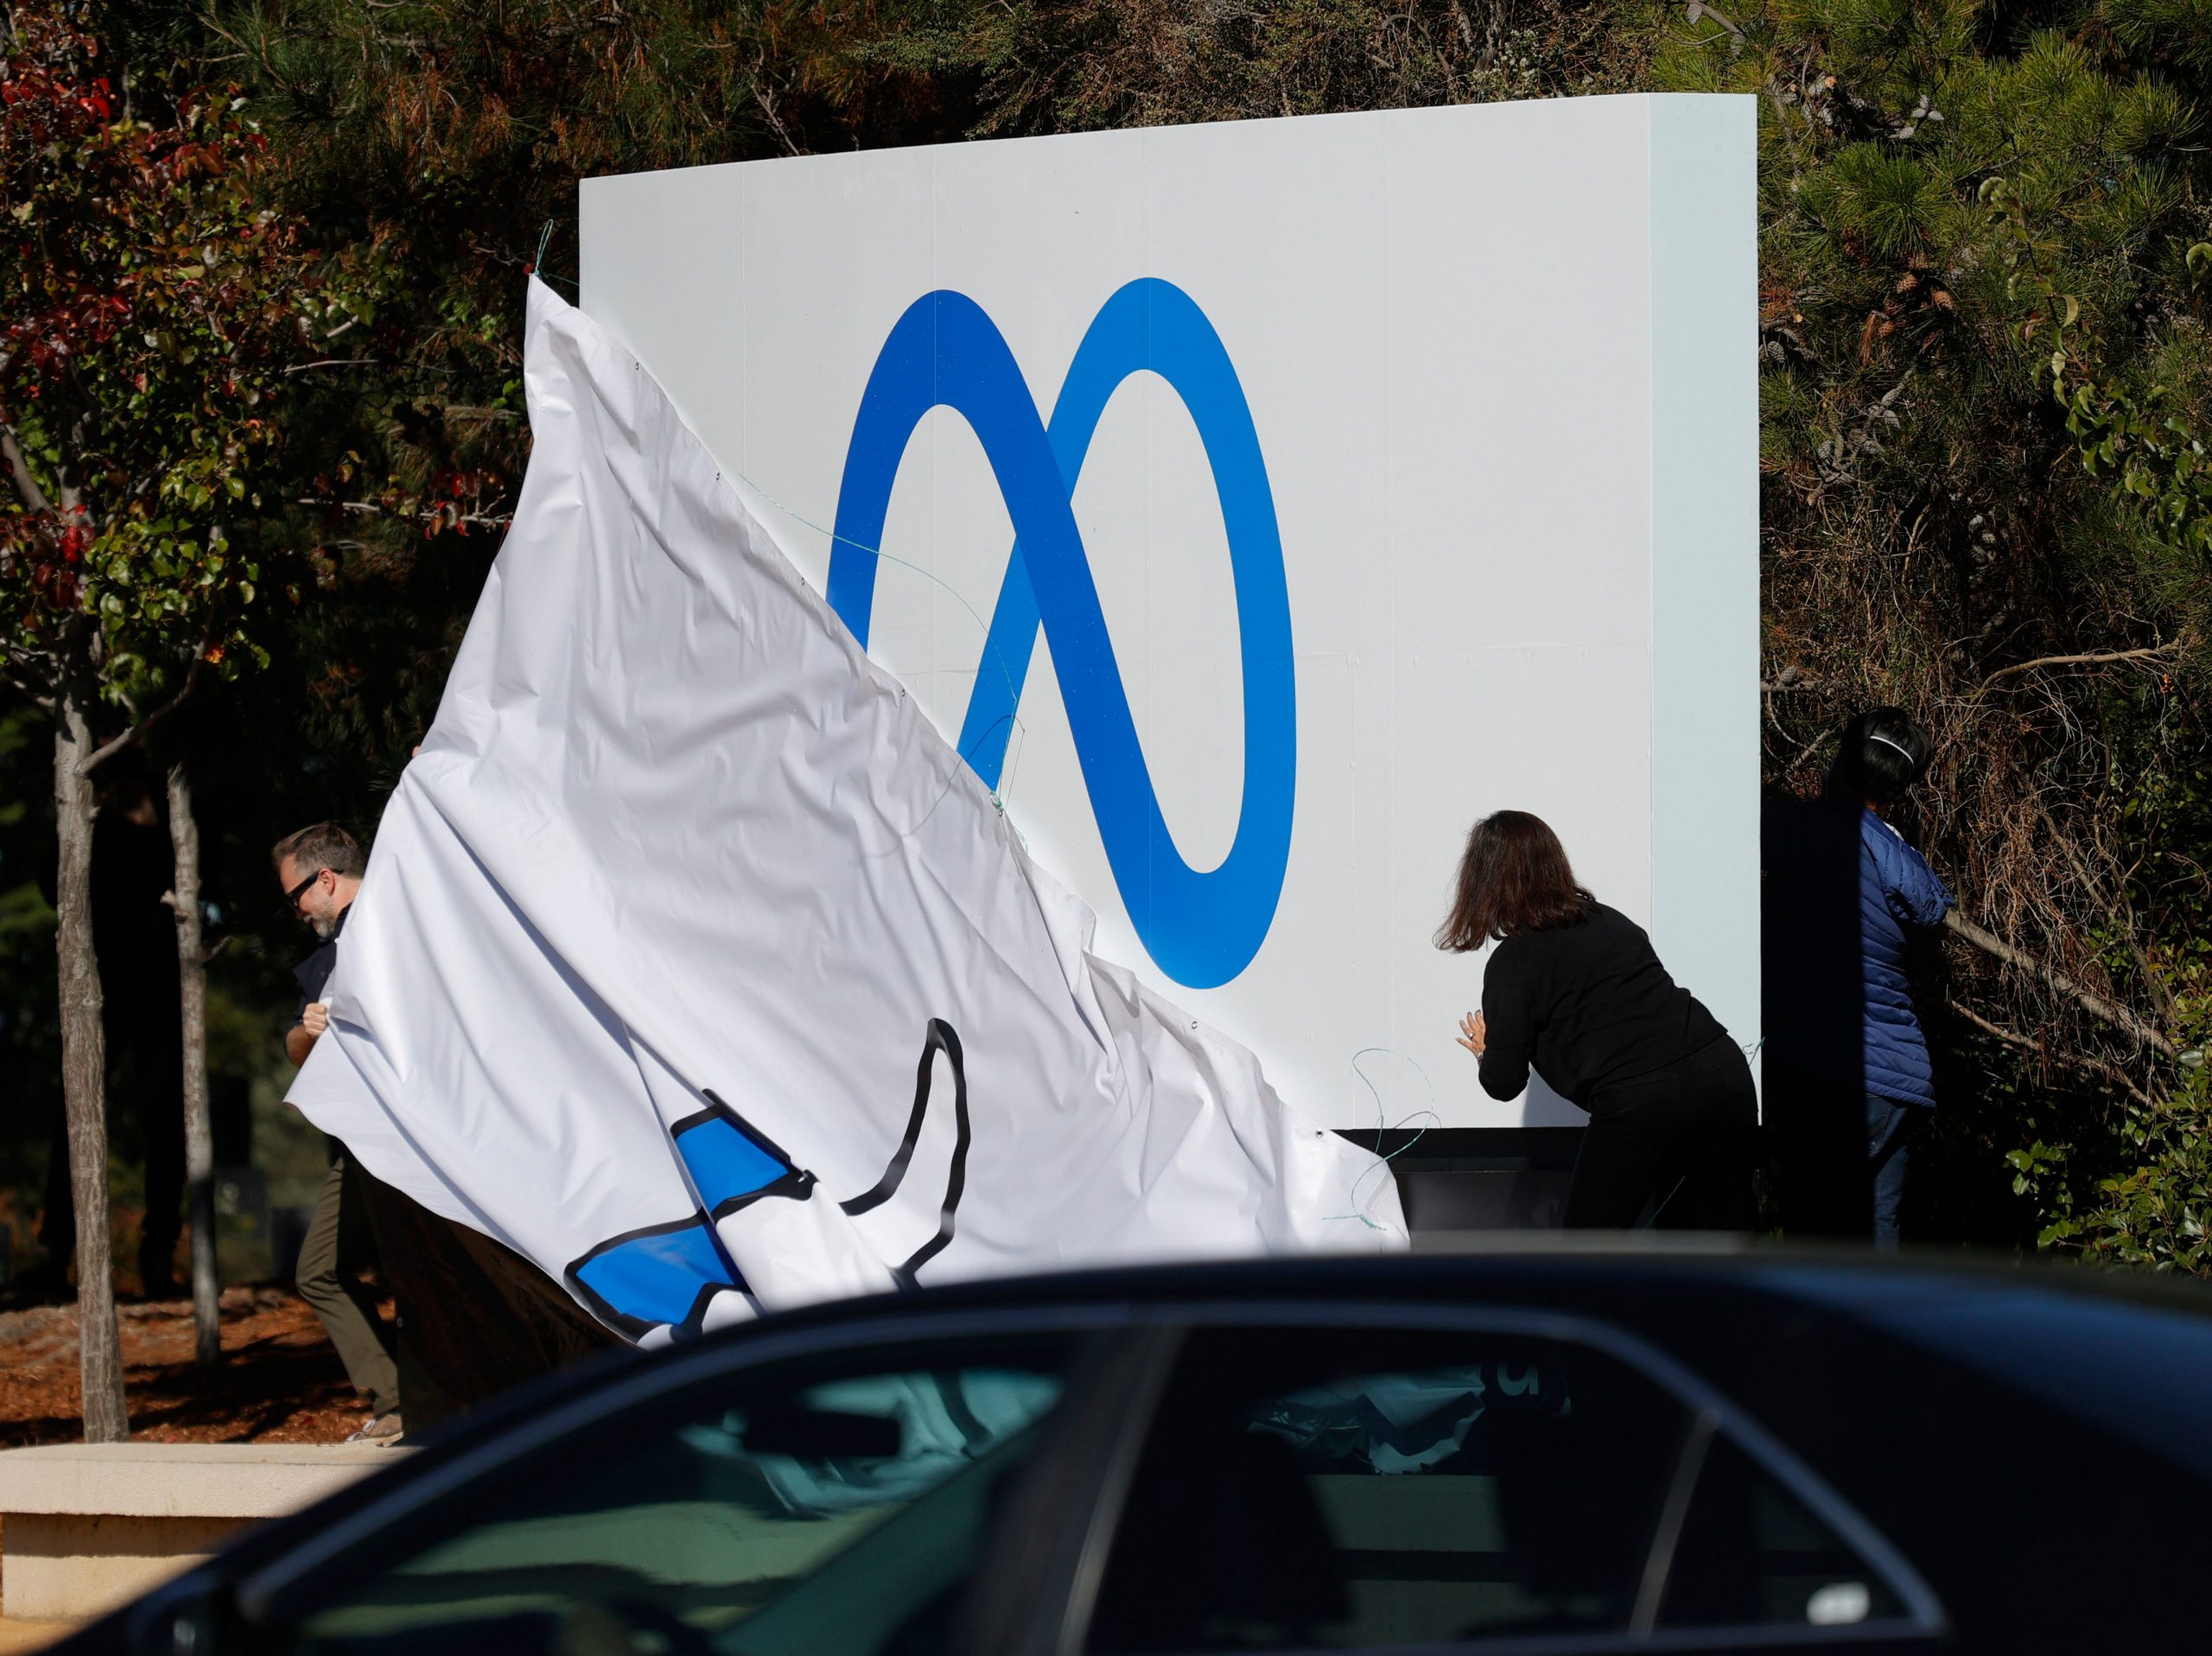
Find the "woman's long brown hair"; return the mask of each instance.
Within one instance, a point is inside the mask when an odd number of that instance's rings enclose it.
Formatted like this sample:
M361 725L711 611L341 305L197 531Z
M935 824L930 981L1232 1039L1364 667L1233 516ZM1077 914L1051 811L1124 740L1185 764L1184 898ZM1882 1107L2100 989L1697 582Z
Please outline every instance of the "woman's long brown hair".
M1542 820L1529 813L1503 809L1478 821L1471 828L1461 861L1453 909L1433 938L1438 949L1465 953L1517 933L1571 923L1585 917L1595 898L1578 884L1560 841Z

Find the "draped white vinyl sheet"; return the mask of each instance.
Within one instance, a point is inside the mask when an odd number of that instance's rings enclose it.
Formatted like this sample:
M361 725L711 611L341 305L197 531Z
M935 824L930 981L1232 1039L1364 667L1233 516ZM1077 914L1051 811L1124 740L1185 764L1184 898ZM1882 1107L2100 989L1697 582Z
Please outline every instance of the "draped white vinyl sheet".
M512 528L488 581L431 731L387 807L327 993L334 1018L289 1097L379 1178L528 1256L614 1328L649 1342L826 1296L1081 1263L1395 1247L1404 1236L1394 1183L1375 1158L1286 1108L1248 1053L1090 953L1091 912L1038 872L988 793L894 681L864 656L635 359L599 327L533 280L527 314L526 380L535 449Z

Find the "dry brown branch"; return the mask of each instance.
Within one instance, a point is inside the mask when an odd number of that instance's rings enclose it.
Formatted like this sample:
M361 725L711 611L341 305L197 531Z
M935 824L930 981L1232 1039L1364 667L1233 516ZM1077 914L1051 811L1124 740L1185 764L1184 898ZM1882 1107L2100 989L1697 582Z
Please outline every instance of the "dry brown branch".
M770 128L790 155L799 156L807 153L795 139L781 116L773 94L758 78L762 73L762 66L756 64L753 92L754 100Z
M2170 1022L2176 1010L2174 995L2139 941L2137 917L2126 893L2126 874L2120 873L2118 886L2109 885L2092 870L2072 841L2047 810L2038 803L2036 813L2083 888L2119 923L2126 946L2135 961L2143 982L2157 999L2160 1015ZM2101 855L2107 854L2097 845ZM2093 833L2090 843L2096 845Z
M1945 924L1955 933L1998 959L2037 978L2101 1021L2122 1030L2171 1060L2177 1056L2172 1042L2132 1012L2088 989L2043 961L1967 920L1955 909L1946 915Z
M2008 1044L2033 1052L2063 1064L2102 1075L2117 1084L2145 1107L2154 1106L2156 1101L2119 1067L2104 1059L2089 1055L2053 1051L2043 1042L2005 1028L1985 1018L1954 998L1946 1002L1951 1011L1987 1034Z
M2001 679L2039 669L2051 667L2105 664L2171 657L2178 651L2178 644L2171 644L2120 651L2056 655L2043 657L1997 669L1982 681L1985 688Z
M404 515L376 502L344 501L334 503L312 498L302 498L296 504L303 507L327 508L334 504L339 510L364 516L411 516L414 520L428 524L441 522L479 527L509 528L513 521L512 513L457 513L449 517L436 511L420 511Z

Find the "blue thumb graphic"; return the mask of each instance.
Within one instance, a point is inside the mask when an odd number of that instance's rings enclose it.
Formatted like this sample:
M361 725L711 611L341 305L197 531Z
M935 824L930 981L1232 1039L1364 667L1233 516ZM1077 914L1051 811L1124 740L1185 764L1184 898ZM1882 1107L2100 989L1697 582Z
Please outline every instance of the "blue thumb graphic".
M746 1280L723 1246L715 1224L770 1197L806 1202L813 1197L817 1181L711 1090L703 1093L708 1107L676 1123L669 1132L699 1208L682 1219L622 1234L600 1243L569 1266L566 1274L588 1305L606 1322L634 1339L664 1325L683 1338L699 1334L709 1304L721 1291L746 1290ZM908 1121L882 1175L869 1190L839 1204L855 1217L890 1202L903 1184L931 1105L934 1059L942 1053L951 1073L955 1141L934 1232L890 1272L899 1286L912 1287L919 1270L951 1242L965 1183L971 1135L963 1048L953 1026L940 1018L928 1020Z

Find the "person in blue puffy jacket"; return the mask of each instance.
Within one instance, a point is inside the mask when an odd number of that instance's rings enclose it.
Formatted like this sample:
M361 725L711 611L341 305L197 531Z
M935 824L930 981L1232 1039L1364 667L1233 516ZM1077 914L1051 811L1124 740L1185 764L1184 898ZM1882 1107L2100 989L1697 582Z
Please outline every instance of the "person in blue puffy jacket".
M1903 709L1882 707L1860 714L1847 726L1820 799L1770 798L1763 811L1763 934L1767 1118L1774 1142L1784 1231L1793 1234L1872 1235L1878 1246L1895 1247L1910 1139L1918 1114L1936 1105L1929 1051L1914 1000L1910 964L1942 924L1955 899L1928 863L1886 819L1923 772L1933 748L1927 733Z

